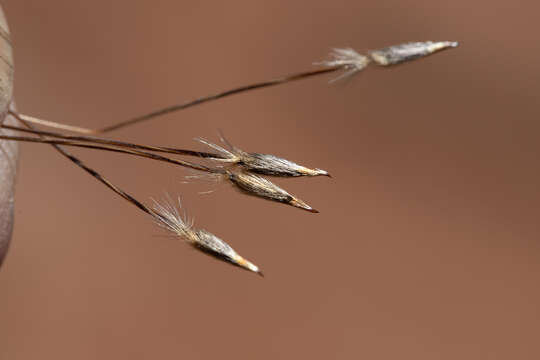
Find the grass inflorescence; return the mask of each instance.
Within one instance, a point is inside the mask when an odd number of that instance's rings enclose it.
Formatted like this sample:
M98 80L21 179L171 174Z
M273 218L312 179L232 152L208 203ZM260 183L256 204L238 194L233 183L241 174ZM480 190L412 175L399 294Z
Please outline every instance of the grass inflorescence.
M310 168L275 155L244 151L232 145L221 135L223 146L198 138L198 141L206 145L211 150L207 152L178 148L138 144L94 136L106 133L192 107L227 97L263 88L287 84L291 82L337 72L343 72L334 81L353 76L373 63L379 66L386 67L421 58L439 51L457 46L456 42L441 41L435 42L428 41L401 44L370 51L362 55L352 48L337 48L330 55L330 59L316 64L323 67L317 69L297 73L278 78L233 88L161 109L99 129L89 129L46 120L13 111L9 111L24 127L2 124L0 126L27 135L0 135L0 139L16 141L50 144L63 156L88 173L110 189L148 215L160 226L176 237L182 239L195 248L218 259L262 275L259 267L242 257L225 242L208 231L194 228L192 222L180 214L180 201L176 204L168 198L161 202L154 201L153 206L148 206L109 181L104 176L64 149L66 146L113 152L150 159L189 169L230 183L241 193L291 206L314 213L319 212L303 201L271 182L266 176L287 178L325 176L331 177L328 171L317 168ZM84 135L72 135L35 129L31 124L50 127ZM176 158L178 155L197 159L193 161ZM204 165L201 161L209 162Z

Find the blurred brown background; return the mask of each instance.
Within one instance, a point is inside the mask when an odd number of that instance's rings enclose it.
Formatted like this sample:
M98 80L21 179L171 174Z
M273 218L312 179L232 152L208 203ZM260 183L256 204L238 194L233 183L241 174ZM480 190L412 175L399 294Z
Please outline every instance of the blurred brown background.
M537 17L540 4L534 1L240 1L236 2L7 0L2 2L13 35L16 69L16 98L21 112L71 124L96 128L164 106L235 86L311 68L311 62L324 59L331 48L350 46L362 51L408 41L458 40L461 47L392 69L366 71L351 81L328 86L324 77L231 98L113 133L111 137L151 144L196 147L192 137L217 138L217 129L223 129L233 143L246 150L275 153L307 165L328 169L335 178L276 180L281 185L322 211L317 215L241 195L224 185L208 196L197 193L214 188L208 183L183 184L184 170L146 160L79 150L74 152L140 200L180 194L197 225L215 233L265 270L265 280L202 255L180 242L168 240L148 218L46 146L23 144L17 195L15 231L11 251L0 274L0 359L294 359L539 359L540 247L539 83L540 65Z

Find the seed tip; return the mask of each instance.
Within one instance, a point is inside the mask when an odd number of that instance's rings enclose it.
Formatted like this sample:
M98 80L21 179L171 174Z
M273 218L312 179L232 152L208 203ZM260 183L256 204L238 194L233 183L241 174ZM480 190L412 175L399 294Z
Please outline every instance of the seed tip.
M327 171L320 169L316 169L314 170L318 173L316 174L319 175L328 177L332 178L332 175Z
M263 276L259 267L237 254L236 253L233 257L233 262L237 265L245 269Z
M295 207L314 213L319 213L319 211L313 208L306 203L299 199L295 198L293 198L293 199L289 201L289 204Z
M317 169L314 169L315 176L316 175L325 176L329 177L333 177L325 170L316 168Z

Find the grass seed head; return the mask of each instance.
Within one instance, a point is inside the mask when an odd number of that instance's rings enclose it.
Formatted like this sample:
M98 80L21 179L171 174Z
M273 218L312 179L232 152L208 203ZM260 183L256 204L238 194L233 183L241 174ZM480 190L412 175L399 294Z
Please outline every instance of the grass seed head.
M222 240L208 231L202 229L197 231L198 241L192 245L200 250L212 256L230 263L263 276L262 272L259 267L249 261L238 254L235 250Z
M211 233L202 229L197 230L193 229L193 222L187 219L186 215L180 216L179 207L175 206L169 198L161 203L154 201L153 212L154 219L159 226L171 232L175 235L185 240L195 248L220 260L225 261L245 269L256 273L262 276L261 270L255 265L241 256L230 246L227 243Z
M379 65L386 66L397 64L426 56L445 49L456 47L459 46L457 42L442 41L438 42L426 41L428 42L413 42L396 45L372 51L369 54L370 58Z
M215 158L214 160L227 163L236 164L242 167L247 171L270 176L288 177L313 176L331 176L327 171L317 168L313 169L303 166L291 161L271 154L249 153L229 144L222 136L222 141L229 148L227 149L220 146L199 138L198 141L219 152L220 158Z
M314 213L320 212L313 208L303 201L290 194L283 189L266 179L258 175L243 171L238 172L228 171L227 174L230 181L240 190L244 193L261 198L286 204Z
M326 176L330 177L330 174L326 171L318 168L312 169L303 166L283 158L268 154L252 153L244 153L245 155L241 157L241 160L240 164L249 171L255 172L260 174L272 176L288 177L313 176Z

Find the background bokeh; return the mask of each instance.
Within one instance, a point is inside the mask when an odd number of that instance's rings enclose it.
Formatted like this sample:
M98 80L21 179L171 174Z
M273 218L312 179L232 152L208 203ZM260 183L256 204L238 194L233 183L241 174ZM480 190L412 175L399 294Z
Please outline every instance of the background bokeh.
M218 262L166 237L148 218L45 145L23 144L17 191L15 230L11 250L0 274L0 359L293 359L538 359L540 355L540 250L539 139L540 48L538 44L538 1L236 1L208 2L167 0L129 1L3 0L3 6L11 28L16 62L16 98L21 112L92 129L171 104L235 86L312 68L310 63L324 59L331 48L350 46L362 51L408 41L458 40L461 47L391 69L370 69L350 81L329 86L324 77L234 97L119 131L110 136L150 144L197 147L192 138L201 136L217 141L217 129L222 129L234 144L246 150L272 153L331 172L334 177L275 181L322 211L319 215L239 195L228 186L199 182L182 184L185 170L147 160L81 150L73 151L119 186L143 200L169 193L180 196L197 225L215 233L265 270L265 279ZM197 193L215 189L211 195Z

